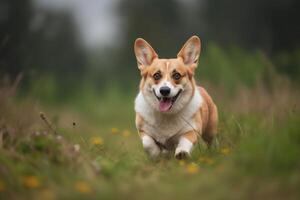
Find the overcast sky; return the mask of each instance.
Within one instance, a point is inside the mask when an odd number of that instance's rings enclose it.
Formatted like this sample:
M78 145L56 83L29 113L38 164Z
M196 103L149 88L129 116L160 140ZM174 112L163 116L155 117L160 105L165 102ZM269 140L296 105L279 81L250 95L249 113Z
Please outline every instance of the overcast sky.
M71 12L74 18L83 41L89 47L100 45L109 45L118 35L121 24L120 19L117 14L116 8L120 0L35 0L37 7L41 7L49 9L65 10Z
M87 47L95 47L99 45L103 46L112 44L118 38L118 34L121 34L122 19L118 16L117 7L121 0L33 0L38 8L39 7L50 9L66 10L70 12L74 18L81 36L81 38ZM182 3L192 2L196 0L176 0Z

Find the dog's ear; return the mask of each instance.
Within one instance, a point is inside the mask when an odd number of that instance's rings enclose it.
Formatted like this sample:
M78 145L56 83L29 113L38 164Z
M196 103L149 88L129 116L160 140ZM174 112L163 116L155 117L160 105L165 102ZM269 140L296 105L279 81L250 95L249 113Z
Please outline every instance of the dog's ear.
M140 38L137 38L134 45L134 50L138 65L138 67L141 71L144 67L151 65L154 59L158 57L157 53L154 50L149 43L147 43L144 39Z
M198 60L201 50L201 42L199 37L197 36L192 36L192 37L188 39L188 40L184 45L177 55L177 57L178 57L182 58L183 62L187 65L193 65L195 68L197 65Z

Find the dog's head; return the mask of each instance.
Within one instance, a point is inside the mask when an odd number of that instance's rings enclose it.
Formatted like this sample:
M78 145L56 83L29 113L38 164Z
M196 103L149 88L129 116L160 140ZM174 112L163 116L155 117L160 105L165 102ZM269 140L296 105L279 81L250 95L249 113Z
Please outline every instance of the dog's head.
M137 60L138 67L141 72L142 79L140 84L140 88L147 102L157 111L165 113L176 113L182 109L191 99L194 93L196 87L194 79L194 72L196 68L201 49L201 44L200 39L196 36L192 36L184 45L177 55L177 58L167 59L160 59L152 47L143 39L139 38L135 40L134 49Z

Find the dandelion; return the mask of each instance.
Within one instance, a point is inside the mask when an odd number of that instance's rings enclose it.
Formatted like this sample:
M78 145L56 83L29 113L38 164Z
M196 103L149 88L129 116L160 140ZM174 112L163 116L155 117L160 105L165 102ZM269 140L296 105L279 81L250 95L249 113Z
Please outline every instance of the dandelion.
M231 152L230 148L226 147L225 147L221 149L220 152L221 154L226 155L230 154L230 150Z
M180 166L184 166L186 164L185 160L179 160L179 164Z
M38 188L40 186L40 182L38 178L34 176L24 176L22 180L24 185L28 188L33 188L31 189Z
M85 182L81 181L76 181L78 182L75 182L74 186L75 190L76 190L81 193L88 194L92 192L92 190L90 186Z
M215 163L215 162L212 158L206 157L200 157L199 160L200 162L205 163L209 165L211 165Z
M209 166L210 165L214 164L215 162L213 159L209 158L206 160L206 162Z
M102 145L103 143L103 139L101 137L97 136L98 137L92 137L91 139L91 143L94 145Z
M6 190L6 186L4 182L1 180L0 181L0 192L4 192Z
M111 133L113 134L117 134L119 131L119 129L117 128L111 128Z
M191 163L187 165L186 168L187 173L191 174L195 174L199 172L199 166L194 163Z
M124 130L122 133L123 136L125 137L129 137L131 134L132 133L128 130Z

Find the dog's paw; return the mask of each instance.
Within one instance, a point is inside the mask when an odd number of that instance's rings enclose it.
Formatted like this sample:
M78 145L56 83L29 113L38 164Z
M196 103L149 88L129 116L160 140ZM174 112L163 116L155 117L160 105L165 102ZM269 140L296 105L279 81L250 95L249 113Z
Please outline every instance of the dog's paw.
M188 159L190 157L190 153L181 149L179 149L177 148L175 152L175 158L179 160Z
M144 148L144 149L149 156L153 159L154 159L158 158L161 152L159 148L160 147L154 146L146 148Z
M143 146L144 149L147 154L153 159L157 158L160 155L161 151L159 147L158 147L152 138L148 136L144 136L142 140Z

